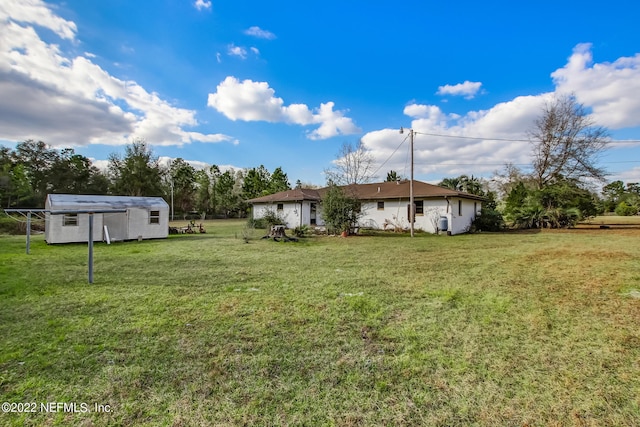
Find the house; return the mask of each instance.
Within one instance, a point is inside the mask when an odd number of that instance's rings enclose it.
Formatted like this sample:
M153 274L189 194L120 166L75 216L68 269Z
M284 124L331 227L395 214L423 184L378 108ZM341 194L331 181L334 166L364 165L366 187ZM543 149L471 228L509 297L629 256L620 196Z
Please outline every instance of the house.
M45 230L45 239L48 244L78 242L87 242L89 230L89 213L84 213L93 210L97 211L126 209L126 212L112 213L93 213L93 241L100 241L106 239L105 228L111 240L125 240L163 238L168 237L169 205L160 197L144 197L122 196L53 194L48 194L45 204L46 213Z
M324 225L322 219L319 215L321 196L318 190L312 189L293 189L249 200L253 207L252 212L254 219L263 218L267 211L273 211L284 219L288 228L304 225L316 226L317 225Z
M473 221L480 211L483 197L414 180L413 185L415 212L414 228L433 233L440 231L445 223L449 234L460 234L468 231ZM410 228L409 217L410 181L402 181L352 185L341 187L348 193L362 202L362 214L358 226L375 229L406 229ZM321 199L329 188L323 188L318 190L302 189L285 191L249 200L253 207L253 218L262 218L267 210L273 210L282 217L289 228L304 225L323 225Z

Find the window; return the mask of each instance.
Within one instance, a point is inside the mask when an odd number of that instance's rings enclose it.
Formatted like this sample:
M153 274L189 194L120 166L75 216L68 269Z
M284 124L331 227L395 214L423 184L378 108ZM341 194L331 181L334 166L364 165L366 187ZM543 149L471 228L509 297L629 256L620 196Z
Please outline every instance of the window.
M458 202L458 215L461 216L462 216L462 202L460 199Z
M418 215L424 215L424 210L423 201L421 200L419 201L414 201L415 205L415 214Z
M414 211L414 222L415 220L415 216L421 216L424 214L424 210L423 201L414 201L415 210ZM411 212L410 210L411 204L407 204L407 218L410 219L411 217Z
M377 210L384 210L384 201L378 201L377 204Z
M156 211L158 210L154 211L150 211L149 214L149 223L152 224L159 224L160 222L160 211Z
M63 217L63 226L77 226L78 224L78 218L77 214L64 214Z
M279 211L283 211L284 207L284 204L282 203L278 203L277 206L277 210Z

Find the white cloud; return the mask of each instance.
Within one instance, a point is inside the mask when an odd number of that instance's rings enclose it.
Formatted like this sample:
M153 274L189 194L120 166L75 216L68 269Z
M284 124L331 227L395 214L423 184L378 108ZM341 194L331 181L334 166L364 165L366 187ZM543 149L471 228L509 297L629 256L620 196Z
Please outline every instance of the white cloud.
M551 74L556 87L554 92L528 96L521 96L494 106L486 110L470 111L463 115L448 114L438 106L412 103L404 107L404 114L412 119L411 126L417 133L415 137L415 157L416 173L439 173L445 176L461 174L486 174L499 169L508 162L527 166L531 160L531 147L527 139L527 131L531 129L535 120L541 113L544 103L557 94L574 93L578 101L592 111L592 116L597 123L611 129L640 127L640 54L630 57L622 57L611 63L594 63L589 44L577 45L566 65ZM371 149L376 159L381 163L389 157L407 135L399 135L398 129L385 129L367 133L362 139L366 147ZM393 169L406 175L407 155L397 154L384 166L385 170ZM471 94L473 86L467 84L468 92L463 84L441 87L439 93ZM618 174L620 180L640 180L640 167ZM469 139L453 137L467 137L485 139ZM437 135L447 135L452 137L442 137Z
M75 24L57 17L39 1L12 0L3 2L0 8L0 105L0 139L8 140L41 139L52 145L83 145L91 143L126 144L131 138L142 137L153 145L179 145L195 141L209 142L230 141L230 136L218 134L203 134L184 129L198 125L194 111L174 107L155 93L151 93L135 82L120 80L92 62L92 55L72 57L64 53L59 46L42 41L34 27L44 27L54 30L59 37L74 40Z
M23 24L34 24L40 27L49 29L63 39L71 40L75 38L77 28L76 24L54 15L44 2L40 0L9 0L0 3L0 20L6 24L9 20Z
M246 34L254 37L271 40L276 38L275 34L269 31L261 29L261 28L257 26L253 26L243 32Z
M405 107L404 113L412 118L411 127L415 132L414 143L415 170L417 174L440 173L444 175L475 174L489 173L502 167L506 162L519 163L529 163L531 150L528 142L519 140L526 139L526 131L538 115L544 102L551 94L519 97L511 101L498 104L490 109L470 112L464 115L448 114L435 105L411 104ZM371 150L377 160L381 163L391 157L382 172L393 169L407 176L408 159L406 142L400 153L390 157L394 151L408 134L399 135L398 129L384 129L367 133L362 139L365 146ZM469 139L461 137L478 138L486 137L486 139ZM445 134L451 137L436 136Z
M208 0L196 0L194 3L194 7L199 10L207 9L211 9L212 5L212 2Z
M480 90L482 83L480 82L476 82L464 81L466 82L453 85L448 85L440 86L435 94L442 95L463 96L467 99L473 99Z
M259 49L255 47L251 47L250 49L255 55L259 55L260 53Z
M230 44L228 47L227 51L228 55L238 57L242 59L246 59L247 55L247 50L243 47L233 45L235 44Z
M339 135L353 134L361 131L350 118L344 116L344 111L334 111L334 102L322 103L319 108L312 110L305 104L292 104L285 107L283 99L275 96L275 90L269 87L268 82L255 82L251 80L245 80L241 82L235 77L230 76L218 85L216 93L209 94L208 101L208 106L212 107L232 120L279 122L302 125L320 124L320 127L308 133L308 139L324 139Z
M606 62L594 64L590 44L580 44L575 47L566 65L551 74L558 92L575 94L578 101L591 108L594 120L600 125L614 129L629 127L640 126L640 54L630 57L622 57L611 63Z
M608 180L611 181L620 180L626 183L636 182L640 182L640 167L635 167L628 170L617 172L608 177Z

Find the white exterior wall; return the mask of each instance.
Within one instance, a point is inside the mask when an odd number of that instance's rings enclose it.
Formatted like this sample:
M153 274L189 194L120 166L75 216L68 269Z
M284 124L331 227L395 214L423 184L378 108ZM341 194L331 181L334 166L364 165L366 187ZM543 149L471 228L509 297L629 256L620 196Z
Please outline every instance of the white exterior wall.
M384 229L385 220L392 224L396 224L404 229L409 229L410 225L408 215L408 208L409 200L387 200L378 200L384 203L384 210L378 210L378 201L371 201L363 203L363 215L358 224L363 227L378 229ZM440 216L447 214L447 202L443 199L436 200L423 200L424 214L416 214L414 228L418 229L431 233L435 233ZM387 227L388 230L393 230L393 225Z
M301 214L304 219L304 201L301 208L301 202L283 202L283 210L277 210L278 203L266 203L254 204L253 209L253 219L259 219L264 217L266 212L270 210L274 212L285 221L284 225L288 228L295 228L301 224ZM308 204L307 209L306 218L309 219Z
M168 237L169 207L158 207L146 208L128 208L126 213L101 213L93 215L94 221L93 240L97 242L104 240L104 224L108 227L110 238L114 240L135 240L141 235L143 239L164 238ZM46 216L45 241L50 244L80 242L88 242L89 214L78 214L78 226L63 226L64 214L58 214L54 215L47 213ZM159 224L149 224L149 214L151 210L160 212ZM48 201L45 205L46 209L56 210L55 206L49 206Z
M481 202L473 200L460 198L456 198L454 199L450 199L451 207L451 212L450 214L451 220L449 221L451 234L459 234L468 232L472 222L476 217L477 213L481 208ZM459 205L459 201L461 201L461 206ZM461 211L459 211L459 207L461 207Z
M140 235L143 239L159 238L165 238L168 234L168 225L169 209L141 208L129 208L127 211L129 221L128 222L128 239L138 239ZM149 223L150 211L158 210L160 214L159 223L157 224L153 224Z
M467 232L475 216L474 205L479 212L482 202L468 199L458 198L442 199L415 199L423 201L423 214L416 214L414 227L429 233L437 233L441 215L447 217L448 231L452 234L459 234ZM383 230L386 219L392 224L396 224L407 231L410 227L407 208L410 200L394 200L384 199L379 201L384 202L384 209L378 210L378 200L362 202L362 215L358 225L362 227ZM286 222L287 228L294 228L301 224L310 225L310 209L311 203L316 203L316 226L323 226L322 210L319 202L302 201L304 202L285 202L281 211L277 211L277 203L271 203L253 204L253 219L262 218L267 210L271 210L279 214ZM458 201L462 202L460 215ZM393 230L393 226L389 226L387 230Z
M303 225L311 225L311 204L315 202L316 208L316 225L321 226L325 224L321 216L321 206L319 202L311 201L305 200L307 201L287 202L281 202L283 206L283 210L277 210L278 203L257 203L253 205L253 218L258 219L263 218L266 212L270 210L274 212L284 219L287 228L294 228Z
M467 232L475 216L474 203L478 211L482 202L459 198L451 199L423 199L423 214L416 214L414 228L431 233L437 233L441 216L447 216L448 231L452 234L459 234ZM392 224L397 224L404 229L410 229L407 206L410 200L391 200L378 200L384 204L384 210L378 210L378 201L363 202L363 216L359 222L359 226L377 229L383 229L385 220ZM458 201L462 201L462 210L460 215L458 209ZM393 225L386 228L393 230Z
M88 242L89 230L89 214L78 214L77 225L73 226L72 225L64 226L63 221L64 215L58 214L54 215L47 213L46 217L45 238L46 242L51 244L58 243ZM103 233L103 214L93 214L93 241L102 241Z

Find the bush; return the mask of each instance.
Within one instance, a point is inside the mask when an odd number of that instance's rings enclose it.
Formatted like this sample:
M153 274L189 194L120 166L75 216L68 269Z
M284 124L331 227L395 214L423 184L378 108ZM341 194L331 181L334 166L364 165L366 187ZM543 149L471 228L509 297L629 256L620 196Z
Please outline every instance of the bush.
M255 219L251 218L247 221L247 225L253 228L258 228L269 229L275 225L283 225L287 223L284 218L272 209L265 209L263 217Z
M309 226L305 224L305 225L298 226L294 228L293 232L296 237L305 237L309 235L311 231Z
M349 230L357 225L359 219L362 215L361 206L361 202L356 198L351 195L345 193L343 189L335 185L331 185L323 198L323 211L322 215L329 231L334 233L338 233Z
M501 213L494 209L488 208L483 207L480 214L474 220L472 224L471 231L485 231L492 232L501 231L505 226L505 224Z
M0 234L20 234L20 227L18 227L22 224L13 219L6 216L0 216Z
M628 204L622 200L615 209L615 214L621 216L627 216L636 215L638 212L638 207L633 205Z

